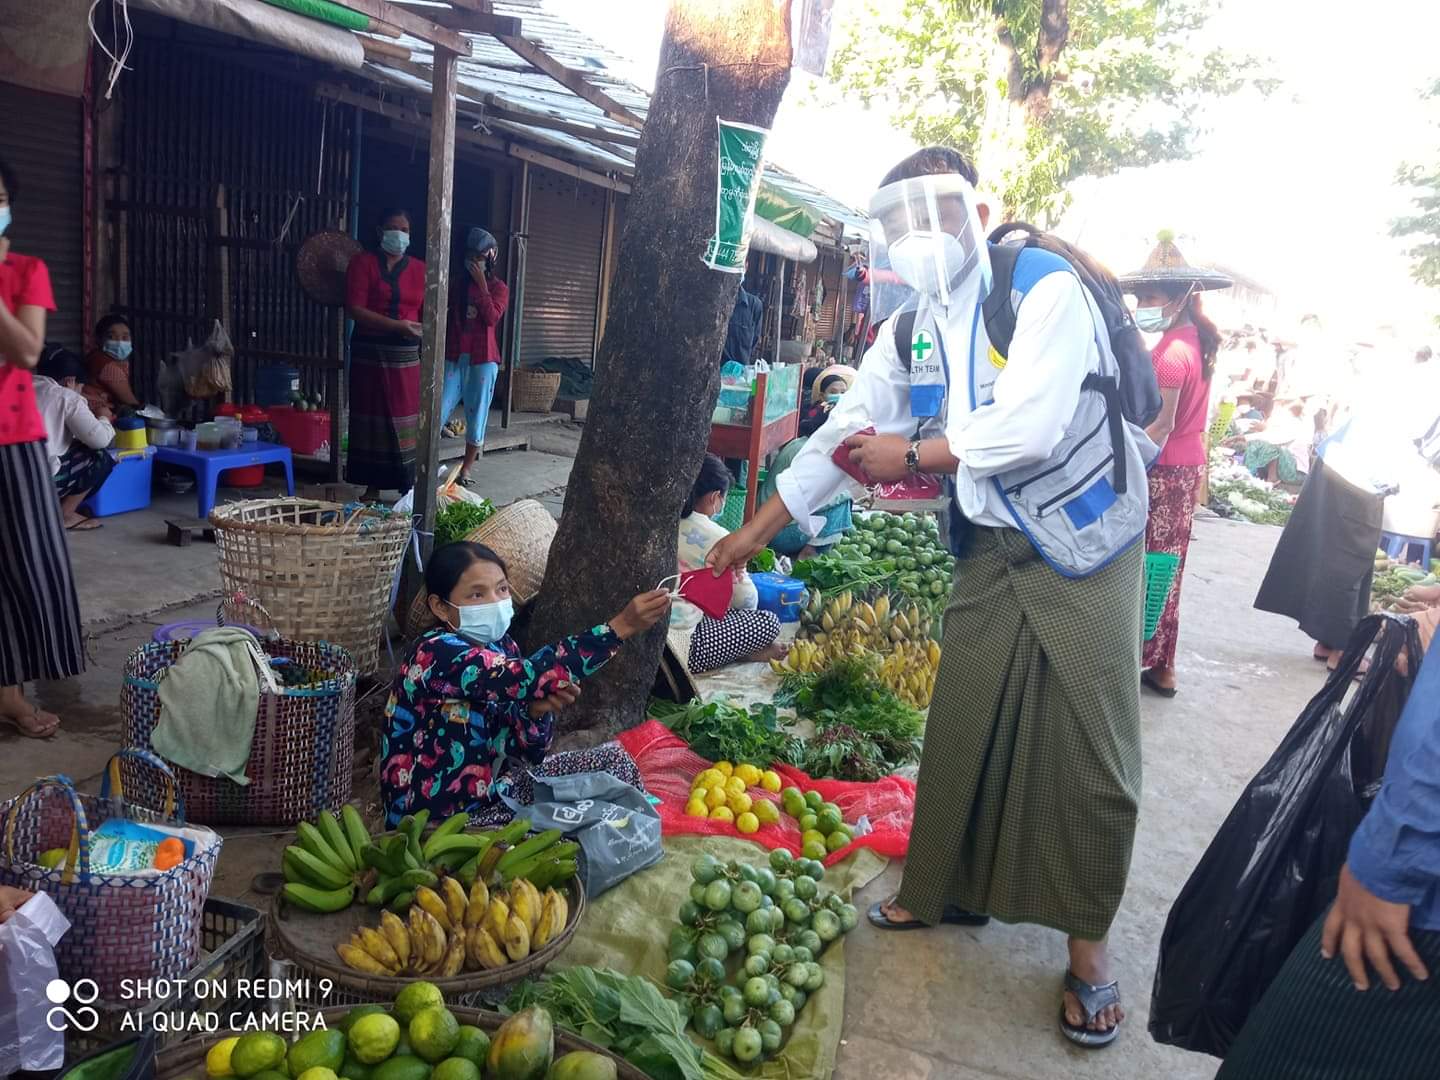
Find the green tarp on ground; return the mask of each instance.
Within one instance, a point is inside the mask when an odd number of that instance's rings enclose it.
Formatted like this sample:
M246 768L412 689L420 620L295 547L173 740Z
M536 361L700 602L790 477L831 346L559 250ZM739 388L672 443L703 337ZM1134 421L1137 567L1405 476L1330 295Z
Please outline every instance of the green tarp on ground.
M764 866L769 852L761 846L742 839L719 836L680 836L664 838L665 858L655 866L633 876L589 904L583 923L552 968L580 965L613 969L628 974L642 974L662 985L668 961L667 942L679 906L688 897L693 859L706 852L724 861L735 860ZM802 1009L781 1053L750 1075L778 1080L825 1079L833 1072L844 1015L845 960L842 938L831 944L819 958L827 981ZM837 891L848 898L883 871L888 860L863 847L826 872L821 891Z

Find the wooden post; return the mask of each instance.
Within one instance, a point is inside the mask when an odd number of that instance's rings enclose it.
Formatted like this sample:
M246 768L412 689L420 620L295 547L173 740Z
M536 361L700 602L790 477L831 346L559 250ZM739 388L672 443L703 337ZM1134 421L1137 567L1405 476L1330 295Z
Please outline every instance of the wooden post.
M508 429L511 419L514 373L519 367L523 325L530 201L530 167L528 162L522 161L518 170L512 174L512 232L509 264L511 296L509 308L510 332L506 357L505 391L502 400L502 429Z
M452 238L452 204L456 127L456 85L457 55L449 50L436 47L433 79L427 208L426 282L423 316L424 331L421 360L416 482L413 505L419 531L422 556L428 558L433 540L440 433L443 422L439 415L442 400ZM402 590L399 606L408 606L409 590Z
M602 238L599 267L599 285L592 353L592 370L597 364L608 311L615 238L616 212L616 191L607 189L602 224Z

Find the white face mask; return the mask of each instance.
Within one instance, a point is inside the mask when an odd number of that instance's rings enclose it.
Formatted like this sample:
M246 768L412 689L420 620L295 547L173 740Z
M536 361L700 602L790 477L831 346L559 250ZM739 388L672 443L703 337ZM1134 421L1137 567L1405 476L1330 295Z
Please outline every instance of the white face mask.
M1149 333L1161 332L1169 328L1173 319L1164 314L1163 306L1137 308L1135 315L1136 326L1142 331Z
M486 644L496 642L506 635L513 619L513 600L507 597L496 602L456 606L459 616L458 632Z
M889 249L889 259L896 274L915 290L945 302L970 260L959 238L949 234L917 230L900 237Z

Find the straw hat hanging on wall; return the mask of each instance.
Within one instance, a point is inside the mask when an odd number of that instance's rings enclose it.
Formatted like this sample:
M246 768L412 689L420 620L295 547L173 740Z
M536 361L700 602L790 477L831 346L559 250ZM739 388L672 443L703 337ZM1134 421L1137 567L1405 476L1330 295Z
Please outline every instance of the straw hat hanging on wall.
M1119 282L1123 291L1133 294L1146 287L1176 285L1191 286L1198 291L1230 288L1234 281L1226 275L1213 270L1193 266L1188 263L1174 242L1173 233L1167 230L1158 234L1158 242L1141 269L1121 276Z

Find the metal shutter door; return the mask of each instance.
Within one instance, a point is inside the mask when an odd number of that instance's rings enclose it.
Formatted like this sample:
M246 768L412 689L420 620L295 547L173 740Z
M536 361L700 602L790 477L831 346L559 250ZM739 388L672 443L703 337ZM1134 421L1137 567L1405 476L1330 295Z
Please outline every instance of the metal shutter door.
M47 320L46 338L83 353L87 337L83 325L84 255L84 181L82 101L0 82L0 113L6 120L0 127L0 155L17 173L19 196L14 205L14 223L6 234L17 252L42 258L49 270L57 307Z
M521 327L520 360L521 366L551 357L574 357L593 364L605 198L603 189L536 166L530 170L530 218Z

